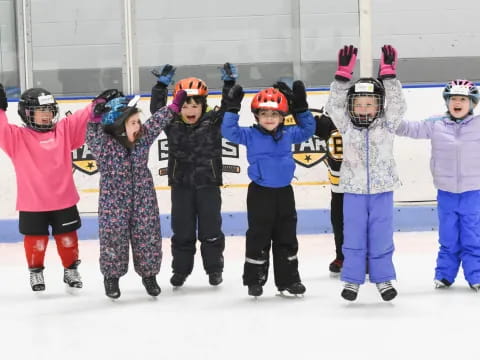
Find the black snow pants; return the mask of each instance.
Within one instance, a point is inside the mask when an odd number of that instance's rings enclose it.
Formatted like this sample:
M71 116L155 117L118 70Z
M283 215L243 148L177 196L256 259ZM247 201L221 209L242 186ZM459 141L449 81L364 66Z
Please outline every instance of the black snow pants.
M223 253L225 246L225 238L221 228L222 223L221 212L221 194L219 186L211 186L199 188L179 186L171 186L171 200L172 204L171 221L173 234L171 239L172 261L172 269L174 273L188 275L193 271L194 257L196 251L197 229L198 224L198 239L201 243L200 247L204 268L207 274L223 271L224 263Z
M249 186L247 195L248 227L246 235L246 255L243 278L244 285L252 285L257 284L264 285L267 280L268 275L270 246L272 248L275 285L279 288L284 288L300 280L297 257L298 245L296 234L297 217L293 190L291 186L276 188L263 187L253 182Z

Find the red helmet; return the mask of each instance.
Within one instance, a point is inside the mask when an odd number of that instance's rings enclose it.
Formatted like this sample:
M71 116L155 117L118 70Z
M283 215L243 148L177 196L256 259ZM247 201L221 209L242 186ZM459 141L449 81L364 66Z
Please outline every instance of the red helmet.
M278 90L274 88L267 88L259 92L253 97L251 105L251 111L255 113L262 109L268 110L272 110L277 111L283 114L288 113L288 103L287 99L283 93Z
M187 96L208 96L208 88L206 84L203 80L193 77L189 77L191 78L186 78L178 81L175 86L173 96L174 98L177 91L182 90L186 91Z

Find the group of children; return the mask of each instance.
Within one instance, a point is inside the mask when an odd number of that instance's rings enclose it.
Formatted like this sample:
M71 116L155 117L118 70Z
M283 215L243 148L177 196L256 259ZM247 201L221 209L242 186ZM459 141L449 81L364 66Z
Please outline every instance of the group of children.
M396 278L393 262L393 192L400 184L393 155L393 143L396 135L432 139L432 172L438 193L440 247L435 274L435 286L448 287L453 283L461 263L467 281L474 290L480 291L480 164L477 159L480 148L480 119L472 113L480 98L475 84L465 80L455 80L446 85L443 95L448 109L445 115L420 122L408 122L403 119L406 107L401 84L396 78L397 51L387 44L382 49L378 78L364 78L351 82L358 50L352 45L340 48L337 68L325 112L313 113L309 110L305 85L297 80L290 87L282 81L254 95L250 106L256 123L249 127L238 126L239 114L244 94L242 87L236 83L238 72L233 64L225 63L221 71L223 85L221 105L212 109L207 105L208 87L200 78L187 78L176 82L172 104L167 106L168 86L172 83L176 68L167 64L156 74L157 82L153 88L150 108L152 116L142 124L136 98L129 100L116 90L106 90L83 109L57 123L58 107L53 95L44 89L29 89L21 95L18 112L25 126L19 127L8 123L5 113L8 105L4 90L0 84L0 146L12 160L17 174L19 227L23 235L32 291L46 290L43 276L44 256L51 227L64 268L64 280L70 288L81 288L82 282L78 270L79 261L77 229L81 226L76 205L79 198L73 182L70 152L86 142L96 159L100 174L99 218L100 264L106 295L114 299L120 297L119 279L127 272L131 245L135 271L139 274L149 296L158 296L161 290L156 280L162 258L162 244L158 205L152 176L148 166L149 149L163 129L168 139L168 182L171 187L172 269L171 285L181 287L192 271L198 238L205 271L212 286L218 286L223 280L225 237L221 229L222 137L246 147L250 182L247 194L248 225L243 280L250 296L260 296L267 280L271 247L275 284L279 291L299 295L306 292L298 271L297 214L292 186L295 164L292 155L292 144L301 143L315 134L327 142L329 177L332 184L331 217L335 236L336 258L330 265L330 271L340 273L344 286L340 296L349 301L355 300L368 272L370 281L375 283L383 300L390 301L398 294L391 282ZM296 126L284 126L284 116L293 114Z

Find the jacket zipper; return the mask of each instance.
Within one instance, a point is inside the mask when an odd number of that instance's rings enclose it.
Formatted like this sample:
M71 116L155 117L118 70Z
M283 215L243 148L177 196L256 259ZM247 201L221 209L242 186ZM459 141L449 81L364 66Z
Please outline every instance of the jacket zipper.
M215 179L216 179L215 169L214 168L213 161L212 159L210 160L212 172Z
M369 162L369 130L367 127L366 140L366 160L367 178L367 193L370 194L370 181Z
M175 158L174 165L172 174L172 178L175 178L175 174L176 170L177 161Z

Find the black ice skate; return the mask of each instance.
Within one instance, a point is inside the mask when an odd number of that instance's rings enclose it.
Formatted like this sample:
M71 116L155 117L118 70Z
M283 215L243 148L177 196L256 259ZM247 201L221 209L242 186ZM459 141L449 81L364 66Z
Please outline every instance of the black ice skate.
M440 279L442 280L435 279L434 282L435 288L438 289L444 289L449 288L452 284L452 283L445 279Z
M178 273L174 273L170 280L170 283L175 287L182 287L187 277L187 275L182 274Z
M209 274L208 273L209 279L209 281L210 285L215 286L216 286L222 283L223 282L222 273L220 272L214 272Z
M329 266L329 270L332 276L338 276L340 273L342 269L343 265L343 260L341 260L337 258L332 262L331 262Z
M480 283L476 283L478 284L470 284L470 288L475 291L478 292L480 292Z
M248 285L248 295L251 296L257 297L262 295L263 293L263 287L260 285L256 284L254 285Z
M398 293L396 289L392 286L391 281L387 281L385 282L377 283L376 285L379 292L380 292L381 296L384 301L389 301L393 299L397 296Z
M345 300L352 301L356 300L359 290L360 285L355 283L346 282L344 286L344 288L341 293L341 295Z
M44 280L43 271L44 267L39 267L41 268L31 268L29 269L30 273L30 283L32 290L36 292L39 291L44 291L45 289L45 284Z
M156 276L152 276L148 277L144 277L142 278L142 282L145 287L146 290L149 295L154 297L158 296L161 292L161 289L158 284L156 280Z
M112 299L117 299L120 297L121 293L119 287L119 279L117 278L104 278L104 283L106 296L107 296Z
M80 260L76 260L72 265L67 268L64 269L64 276L63 280L69 287L74 288L82 288L83 284L81 278L81 277L78 271L78 266L81 262Z
M291 294L294 295L303 295L306 291L306 289L304 285L300 282L296 282L286 287L279 287L278 289L281 294L284 295L284 293L282 292L286 291Z

